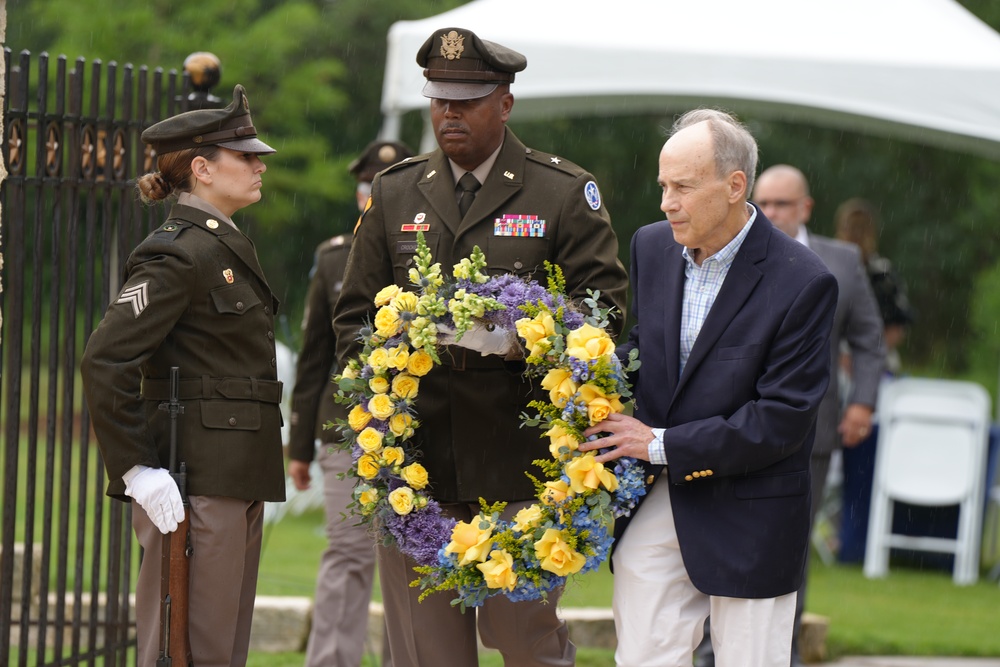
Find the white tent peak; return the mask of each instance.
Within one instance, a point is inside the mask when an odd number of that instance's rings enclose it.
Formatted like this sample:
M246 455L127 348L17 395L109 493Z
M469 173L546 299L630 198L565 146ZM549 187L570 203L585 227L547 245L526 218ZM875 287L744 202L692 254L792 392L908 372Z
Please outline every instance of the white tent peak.
M835 2L792 0L702 0L619 0L476 0L448 12L422 20L397 22L390 27L382 105L385 138L398 138L401 114L414 109L427 109L428 100L420 94L425 79L415 59L420 45L438 28L459 27L524 53L529 64L511 86L516 100L512 120L564 116L654 113L670 114L698 106L720 106L737 112L900 137L1000 158L1000 35L952 0L839 0Z

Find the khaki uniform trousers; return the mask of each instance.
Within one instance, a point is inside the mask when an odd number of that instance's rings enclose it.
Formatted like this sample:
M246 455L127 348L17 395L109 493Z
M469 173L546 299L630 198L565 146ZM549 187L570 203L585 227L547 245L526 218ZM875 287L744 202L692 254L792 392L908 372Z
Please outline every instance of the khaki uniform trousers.
M556 614L562 588L549 592L548 602L511 602L501 595L490 598L480 608L468 608L464 614L450 603L455 595L450 591L434 594L419 602L420 589L408 586L418 575L411 569L417 564L393 547L377 546L377 554L380 580L394 667L478 667L477 625L484 646L497 649L502 655L506 667L572 667L575 663L576 648L569 640L567 626ZM461 521L469 521L479 513L479 505L441 503L442 512ZM516 502L508 505L503 514L507 520L531 502Z
M264 504L260 502L213 496L191 496L188 511L192 549L189 585L189 638L194 664L198 667L244 667L247 659L261 550ZM160 572L163 536L138 504L132 502L132 524L144 552L136 588L136 614L139 667L154 667L159 653L160 617ZM184 660L174 655L175 664Z

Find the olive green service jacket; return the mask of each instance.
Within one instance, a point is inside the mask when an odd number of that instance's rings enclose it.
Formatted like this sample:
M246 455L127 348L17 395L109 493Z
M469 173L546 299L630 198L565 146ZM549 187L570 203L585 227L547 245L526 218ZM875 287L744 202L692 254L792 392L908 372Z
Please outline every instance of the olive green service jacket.
M357 334L366 319L374 320L373 296L382 288L393 283L412 290L407 276L416 248L416 229L426 227L424 234L435 261L447 272L478 245L485 253L490 275L514 273L546 283L545 259L561 266L572 298L585 299L587 288L600 290L603 305L616 307L624 314L627 275L618 259L618 243L593 176L569 161L525 147L508 128L502 149L464 221L460 219L453 177L447 157L439 150L392 166L374 179L370 207L359 222L334 322L341 364L361 352ZM441 355L444 364L422 378L416 405L420 425L415 437L430 477L433 497L440 501L468 502L531 499L535 489L525 473L540 473L531 461L551 456L539 429L521 428L519 418L529 401L547 396L523 376L525 364L452 346ZM506 236L495 233L494 223L508 215L520 220L533 215L545 223L543 237ZM619 315L613 335L619 334L624 320Z
M332 400L337 387L332 382L332 375L335 370L335 351L336 340L333 329L333 312L341 290L352 238L349 233L326 239L316 250L315 261L307 295L303 324L303 343L297 362L296 378L292 399L289 441L289 458L300 461L312 461L315 455L315 442L317 438L326 444L341 440L338 431L332 428L324 430L323 425L337 417L346 418L346 407Z
M178 460L187 463L187 493L269 501L284 501L284 471L281 442L280 384L277 380L273 317L278 304L265 279L252 244L241 232L197 207L174 205L168 220L136 247L126 263L124 286L89 339L80 367L90 415L109 477L108 495L124 499L123 474L136 464L162 468L169 465L169 414L158 406L168 399L170 367L180 368L180 394L185 411L178 416Z

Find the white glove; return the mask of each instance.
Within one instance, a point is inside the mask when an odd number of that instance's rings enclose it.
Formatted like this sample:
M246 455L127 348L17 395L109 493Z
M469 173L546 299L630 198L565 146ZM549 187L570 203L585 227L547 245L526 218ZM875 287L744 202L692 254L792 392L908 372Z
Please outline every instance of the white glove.
M166 469L136 465L123 475L122 479L126 484L125 494L131 497L142 507L161 533L165 534L175 531L185 515L182 499L177 485Z
M440 345L450 345L455 344L455 338L456 330L451 326L443 324L436 324L437 332L437 343Z
M455 340L453 344L472 350L480 352L481 356L493 355L506 356L515 348L515 339L511 333L505 329L498 327L492 329L477 323L467 330L459 340Z

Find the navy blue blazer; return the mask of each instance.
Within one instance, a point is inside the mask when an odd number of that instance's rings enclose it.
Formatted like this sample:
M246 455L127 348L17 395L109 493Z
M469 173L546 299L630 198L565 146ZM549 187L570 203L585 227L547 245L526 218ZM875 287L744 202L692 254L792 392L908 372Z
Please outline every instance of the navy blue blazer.
M634 416L649 426L663 428L667 467L646 465L656 484L668 484L683 561L694 585L705 594L741 598L770 598L797 591L802 581L810 533L810 454L814 439L816 414L829 382L830 362L829 340L838 293L837 281L815 254L779 230L759 210L694 345L683 373L679 372L679 346L685 266L681 247L666 220L638 229L631 242L632 313L637 323L617 353L624 355L637 346L642 367L633 376ZM628 516L616 523L617 538L628 528Z

